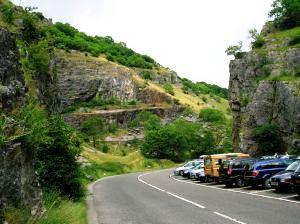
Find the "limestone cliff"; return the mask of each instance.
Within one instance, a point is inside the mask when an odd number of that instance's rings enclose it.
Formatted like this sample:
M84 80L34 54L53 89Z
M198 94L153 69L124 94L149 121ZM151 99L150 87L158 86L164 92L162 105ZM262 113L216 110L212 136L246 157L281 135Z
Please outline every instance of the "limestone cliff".
M300 82L299 78L300 54L300 50L299 46L289 46L289 36L281 34L269 34L264 37L266 42L261 49L255 49L247 53L243 53L242 57L231 61L230 66L230 82L229 86L230 98L233 120L233 143L235 151L240 151L249 153L253 155L259 154L257 142L255 138L255 131L257 126L267 124L274 124L278 127L285 143L287 147L289 146L300 147Z
M106 99L115 98L123 102L138 100L147 103L161 103L171 98L162 92L158 92L154 90L149 90L145 85L143 81L137 80L138 71L108 61L104 58L100 57L99 58L91 57L79 52L73 51L69 53L60 50L56 50L55 57L55 74L57 81L58 90L60 93L59 98L64 108L74 104L87 101L96 98ZM160 79L156 82L162 82ZM148 97L150 92L151 97ZM171 77L166 75L165 77ZM173 74L174 77L177 76Z

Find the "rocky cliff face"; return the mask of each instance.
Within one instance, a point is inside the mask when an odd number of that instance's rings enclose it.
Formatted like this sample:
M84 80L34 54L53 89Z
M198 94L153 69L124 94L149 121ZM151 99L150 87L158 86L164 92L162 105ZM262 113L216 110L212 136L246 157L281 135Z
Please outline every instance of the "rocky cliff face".
M94 58L86 56L84 54L73 51L74 52L68 53L57 50L55 56L55 72L57 81L57 85L60 92L59 98L63 106L66 107L76 103L88 101L96 97L103 99L115 98L123 102L126 102L134 100L141 100L142 102L149 103L162 102L169 99L166 95L162 93L152 92L153 97L149 97L149 89L145 88L144 83L139 83L133 77L138 74L135 70L107 61L101 58ZM166 79L172 78L168 75L165 75Z
M0 111L7 112L11 111L23 102L24 96L26 91L24 78L23 73L21 69L21 66L18 61L19 59L19 53L15 43L15 36L4 29L0 29Z
M243 54L242 58L231 61L230 66L230 101L233 118L233 140L234 150L249 153L253 155L258 154L258 145L254 137L257 126L267 124L273 124L279 127L282 136L287 146L299 147L300 137L300 82L296 78L300 63L300 48L288 48L288 38L269 38L262 49L256 50ZM280 76L281 77L288 74L292 81L278 81Z
M37 180L34 168L34 157L32 152L25 151L20 143L7 143L0 146L0 223L3 223L3 213L4 203L8 203L28 209L33 215L42 210L41 199L41 192ZM24 103L26 89L24 79L24 75L20 66L18 50L16 44L15 36L6 30L0 29L0 109L0 113L8 113L16 109Z

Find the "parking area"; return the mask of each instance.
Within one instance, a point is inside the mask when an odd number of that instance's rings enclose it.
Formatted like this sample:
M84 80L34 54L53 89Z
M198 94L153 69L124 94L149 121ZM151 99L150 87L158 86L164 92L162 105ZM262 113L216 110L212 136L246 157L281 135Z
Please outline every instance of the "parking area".
M176 181L188 184L197 185L200 187L211 188L217 189L217 190L234 192L238 194L246 194L250 195L254 197L259 197L272 199L277 200L285 201L287 202L300 204L300 195L299 197L296 193L290 192L276 192L275 189L263 189L262 187L254 188L247 186L248 187L238 188L229 188L222 184L217 184L213 182L211 183L202 183L199 181L192 179L188 179L181 176L175 176L171 173L170 178Z

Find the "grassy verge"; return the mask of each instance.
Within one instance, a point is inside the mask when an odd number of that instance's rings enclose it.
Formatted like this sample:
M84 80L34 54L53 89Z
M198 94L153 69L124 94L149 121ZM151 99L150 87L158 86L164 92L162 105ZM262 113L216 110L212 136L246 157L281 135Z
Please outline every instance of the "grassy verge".
M87 213L86 208L85 201L75 202L59 197L58 194L52 193L45 193L43 199L46 210L41 216L37 217L30 217L30 215L23 210L8 206L5 212L5 217L9 224L70 224L83 224L87 223Z
M176 164L168 160L148 159L143 156L137 146L132 146L113 144L109 144L109 153L104 153L87 145L83 146L83 151L82 156L91 163L84 167L83 170L86 178L85 179L86 184L90 182L94 181L103 177L122 174L129 173L151 170L167 168L174 167Z

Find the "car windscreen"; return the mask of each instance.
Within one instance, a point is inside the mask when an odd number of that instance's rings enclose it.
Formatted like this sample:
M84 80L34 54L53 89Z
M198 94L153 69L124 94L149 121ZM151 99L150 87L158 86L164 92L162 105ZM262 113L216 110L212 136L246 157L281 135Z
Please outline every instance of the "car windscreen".
M300 165L300 161L296 161L294 162L290 165L288 166L286 170L289 171L295 171Z

